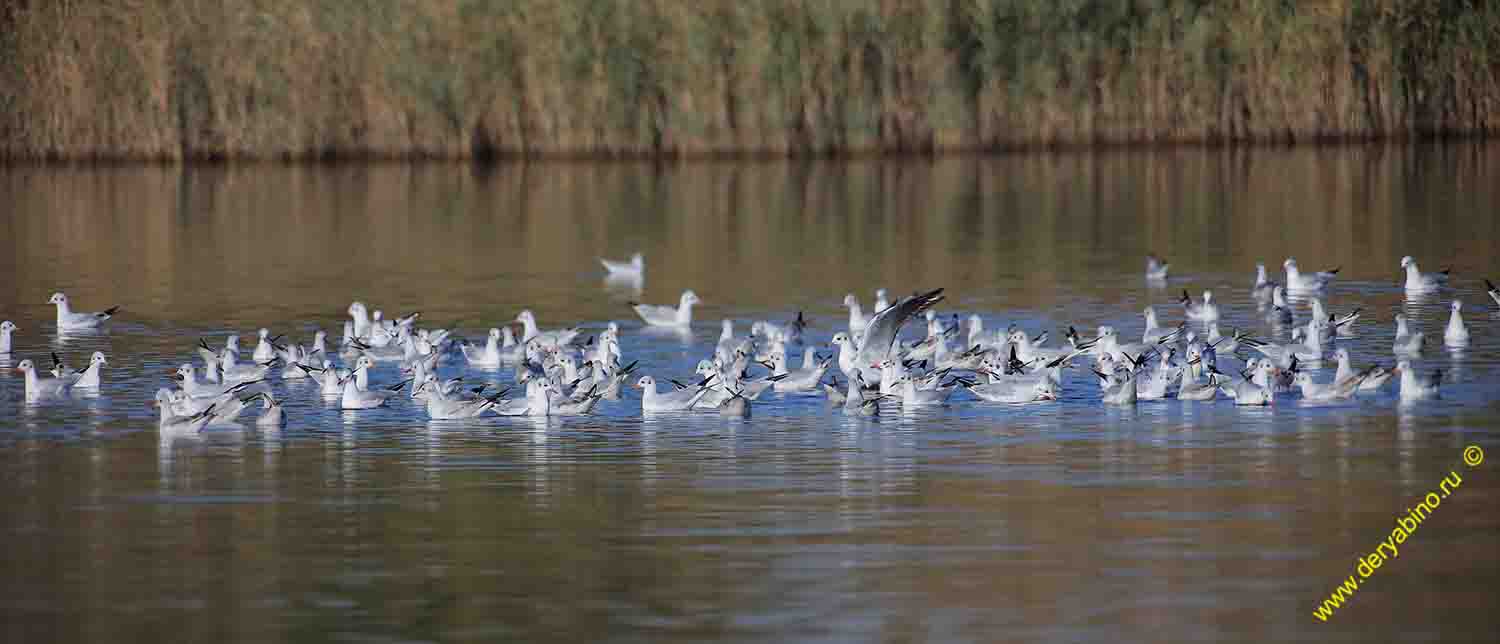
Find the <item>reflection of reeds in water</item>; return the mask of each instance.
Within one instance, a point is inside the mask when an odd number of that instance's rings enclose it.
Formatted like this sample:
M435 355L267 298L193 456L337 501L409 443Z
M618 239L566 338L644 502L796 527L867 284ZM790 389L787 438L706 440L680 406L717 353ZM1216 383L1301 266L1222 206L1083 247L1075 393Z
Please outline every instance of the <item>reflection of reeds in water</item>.
M20 0L0 9L0 158L258 158L587 156L716 154L813 155L1084 143L1355 138L1494 131L1500 88L1494 69L1500 45L1500 10L1494 3L1435 0L1211 3L1177 0L1152 3L877 0L838 2L691 2L684 0L363 1L218 3L187 0L76 3Z
M309 318L329 326L355 297L391 312L420 310L436 324L488 328L531 306L545 325L632 318L622 299L667 303L691 287L707 300L703 321L740 310L775 319L807 310L831 310L847 291L867 301L877 286L899 293L945 285L955 297L999 297L996 308L1059 307L1059 296L1113 299L1120 295L1087 283L1101 271L1137 275L1149 250L1171 260L1175 279L1194 280L1193 274L1243 274L1244 280L1201 284L1243 298L1258 260L1275 272L1288 255L1315 269L1343 265L1341 279L1396 283L1398 257L1409 254L1456 267L1456 274L1476 279L1488 266L1500 194L1491 178L1500 146L1362 147L1242 152L1191 150L910 162L712 164L668 166L575 164L498 166L477 174L462 166L346 166L335 168L130 168L75 170L12 169L0 175L0 188L13 198L0 247L9 292L0 292L0 303L12 310L35 310L51 291L65 287L78 302L125 306L123 323L202 322L259 325ZM641 291L583 299L578 291L605 293L595 258L637 251L647 255L647 279Z

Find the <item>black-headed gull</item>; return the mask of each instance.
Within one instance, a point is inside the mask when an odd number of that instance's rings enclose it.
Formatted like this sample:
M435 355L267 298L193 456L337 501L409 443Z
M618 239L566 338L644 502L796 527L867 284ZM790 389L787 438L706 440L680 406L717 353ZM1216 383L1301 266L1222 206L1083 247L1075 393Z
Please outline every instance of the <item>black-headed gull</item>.
M1247 406L1261 406L1274 404L1274 387L1259 383L1254 379L1242 379L1229 376L1212 369L1210 379L1225 395L1233 399L1236 405ZM1269 361L1258 361L1249 368L1255 372L1254 377L1266 381L1274 374L1276 367Z
M864 416L879 416L879 403L881 396L877 395L870 397L864 396L865 383L862 374L856 371L850 378L842 403L842 410L845 415Z
M262 393L259 397L263 403L262 412L256 420L256 425L262 427L283 427L286 423L286 415L282 405L274 396L268 393Z
M1255 299L1263 301L1271 298L1275 289L1282 285L1269 279L1266 267L1264 263L1256 263L1257 273L1255 282L1251 292Z
M197 432L214 420L214 409L210 407L196 414L190 415L179 415L173 411L170 391L165 389L158 389L154 403L160 410L159 429L165 431Z
M12 349L12 335L20 328L8 319L0 323L0 355L6 355L11 353Z
M1322 401L1343 400L1353 397L1360 389L1360 384L1367 374L1362 372L1342 381L1335 378L1334 382L1324 383L1315 382L1310 372L1303 371L1296 374L1293 379L1293 383L1300 388L1303 400L1314 401Z
M1451 305L1451 315L1445 331L1444 340L1445 345L1451 347L1459 347L1468 346L1470 334L1462 318L1461 312L1462 304L1460 300L1454 300Z
M1447 284L1451 268L1435 273L1422 273L1412 256L1404 256L1401 261L1401 267L1406 271L1405 288L1408 292L1430 292L1438 290Z
M1420 354L1424 346L1424 334L1419 331L1414 332L1410 329L1407 317L1401 313L1397 313L1395 317L1396 331L1392 352L1398 355L1411 355Z
M1368 368L1358 372L1352 368L1349 352L1347 348L1341 347L1334 351L1337 365L1334 382L1342 384L1362 375L1358 385L1360 390L1368 391L1377 389L1388 381L1395 374L1391 369L1377 365Z
M257 345L252 354L252 357L255 362L262 363L266 362L277 356L277 347L274 343L282 336L270 337L270 331L266 328L260 328L258 331L258 340Z
M52 295L48 302L56 306L57 320L57 329L62 330L74 330L93 329L101 327L119 310L118 306L112 307L101 312L89 313L76 313L71 310L68 297L63 292L57 292Z
M1146 269L1145 276L1147 280L1160 282L1167 280L1169 271L1170 264L1153 253L1148 253L1146 260Z
M686 290L681 294L678 307L631 303L634 310L647 325L665 327L684 328L691 327L692 317L692 307L702 302L692 290Z
M1294 312L1286 298L1284 288L1278 285L1272 288L1272 309L1267 313L1265 318L1267 322L1273 325L1290 326L1294 324Z
M874 380L880 377L878 363L892 356L892 350L901 329L909 319L926 311L943 299L943 288L900 298L891 306L879 312L869 320L858 344L858 352L854 357L853 369L868 376L866 380ZM842 354L839 362L843 365Z
M399 382L387 388L371 390L361 390L358 383L358 379L351 375L344 381L339 405L340 409L349 410L369 409L382 406L390 399L400 395L400 390L405 387L406 381ZM367 365L356 366L356 373L368 369Z
M934 389L919 389L912 375L908 374L900 377L894 385L895 394L903 408L946 405L949 398L958 388L950 384L946 386L940 386Z
M460 345L461 350L469 364L476 366L497 367L503 363L503 357L501 353L502 331L497 328L490 328L486 345L482 348L474 348L470 343L465 342Z
M422 382L414 388L426 402L426 408L429 418L440 420L475 418L496 407L509 402L502 399L509 390L505 390L493 396L481 397L462 392L451 394L447 393L435 374L427 374Z
M1400 384L1400 399L1405 402L1439 397L1439 387L1442 377L1442 370L1435 370L1430 379L1424 378L1414 371L1409 361L1403 360L1398 363L1397 368L1401 375Z
M774 352L771 357L772 368L774 375L785 376L779 381L775 382L775 390L779 392L810 392L815 391L823 376L834 361L832 357L819 360L809 347L801 368L795 371L789 370L785 351Z
M751 415L751 404L749 399L744 396L742 391L738 390L733 390L729 398L723 401L717 408L719 415L726 418L749 418Z
M1045 401L1055 401L1057 397L1057 385L1042 371L1034 374L1012 375L991 374L989 383L964 383L965 388L971 393L982 400L999 403L1016 404Z
M101 384L101 376L102 368L108 364L107 358L103 352L96 351L92 355L88 366L72 375L76 379L73 385L74 388L93 389L99 388Z
M1130 369L1121 367L1108 374L1097 371L1093 372L1101 380L1102 396L1102 403L1112 405L1134 405L1138 402L1137 374Z
M1184 308L1186 316L1189 320L1202 321L1213 321L1219 319L1219 309L1212 301L1212 292L1207 290L1203 291L1203 299L1201 303L1194 303L1185 289L1179 301Z
M852 292L846 295L843 301L844 306L848 307L849 313L848 331L852 334L857 335L863 332L869 322L869 318L865 315L857 297Z
M678 390L666 392L658 392L656 380L650 376L642 376L634 386L642 390L642 411L683 411L692 409L710 390L706 381L693 386Z
M539 327L534 313L530 309L520 311L515 320L523 325L522 342L538 341L544 345L551 346L566 345L571 343L580 335L580 331L577 327L565 329L543 331Z
M1333 269L1310 274L1302 273L1299 268L1295 258L1287 258L1283 264L1285 272L1285 286L1288 292L1311 292L1323 290L1335 277L1342 267L1337 267Z
M66 394L73 387L73 378L44 377L39 375L32 360L24 359L15 367L15 371L25 374L25 394L28 399L33 399Z
M610 276L614 276L638 279L644 277L644 255L638 252L632 255L629 261L624 262L614 261L603 258L599 258L600 263Z

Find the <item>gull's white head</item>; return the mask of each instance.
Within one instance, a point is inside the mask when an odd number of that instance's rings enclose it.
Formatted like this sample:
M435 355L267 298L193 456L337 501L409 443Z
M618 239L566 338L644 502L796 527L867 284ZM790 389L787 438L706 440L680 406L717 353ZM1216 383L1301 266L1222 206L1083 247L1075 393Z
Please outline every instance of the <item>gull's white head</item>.
M107 365L107 358L103 352L96 351L91 355L90 364Z
M635 386L641 389L650 390L654 391L656 386L656 381L650 376L642 376L637 382Z
M0 322L0 333L8 334L13 332L19 330L19 327L9 320Z
M1203 299L1205 304L1208 304L1212 299L1212 292L1206 289L1203 293Z
M365 369L372 368L374 365L373 359L366 355L364 356L360 356L356 362L356 369Z
M34 362L30 359L24 359L15 368L16 371L24 373L34 373L35 369Z
M1451 304L1451 309L1454 313L1458 313L1462 309L1462 304L1460 300L1454 300Z
M349 305L347 311L349 315L362 318L368 316L368 310L365 304L361 302L355 301Z
M535 324L535 317L533 311L526 309L520 312L515 319L515 321L525 324Z
M490 328L488 335L489 338L497 340L501 339L502 333L500 329L496 328Z
M733 337L733 322L729 319L724 319L721 323L721 339L728 339Z
M1401 260L1400 265L1403 269L1407 268L1414 264L1414 258L1411 256L1404 256Z
M266 340L269 336L270 331L266 328L260 328L258 331L258 335L261 340Z
M856 297L853 293L848 293L845 297L843 301L843 305L847 307L854 307L859 305L858 301Z
M701 301L694 291L690 290L685 290L680 297L680 305L685 306L695 305L696 304L701 303Z
M48 302L50 304L66 306L68 303L68 298L63 292L57 292L52 294Z
M1337 360L1342 362L1349 360L1349 353L1347 348L1341 347L1334 351L1334 355Z
M848 344L850 341L849 335L843 332L839 332L834 335L831 340L831 343L836 346L842 346Z

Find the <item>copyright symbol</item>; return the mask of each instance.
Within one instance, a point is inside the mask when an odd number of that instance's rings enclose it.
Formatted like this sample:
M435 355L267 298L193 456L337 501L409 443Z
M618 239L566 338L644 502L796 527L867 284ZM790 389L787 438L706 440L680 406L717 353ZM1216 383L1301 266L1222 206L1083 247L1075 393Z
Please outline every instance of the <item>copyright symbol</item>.
M1482 449L1476 445L1472 445L1465 448L1463 455L1464 460L1467 465L1471 467L1475 467L1481 464L1484 459L1484 454Z

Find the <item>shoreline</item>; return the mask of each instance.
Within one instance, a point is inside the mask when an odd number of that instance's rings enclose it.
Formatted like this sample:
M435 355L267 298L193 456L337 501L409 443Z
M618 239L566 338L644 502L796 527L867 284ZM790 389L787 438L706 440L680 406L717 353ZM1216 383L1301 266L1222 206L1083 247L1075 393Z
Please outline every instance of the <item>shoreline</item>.
M436 151L421 147L390 151L358 149L269 154L253 152L190 152L179 154L138 154L114 152L66 155L0 155L0 167L277 165L296 166L359 164L447 164L490 165L538 163L647 163L845 161L1003 157L1017 155L1119 153L1188 150L1248 151L1252 150L1483 144L1500 139L1500 133L1485 128L1434 132L1407 132L1383 135L1355 134L1223 138L1217 137L1168 137L1106 138L1090 140L1021 140L975 145L917 145L857 146L819 149L763 146L732 149L699 148L629 149L526 149L512 148Z

